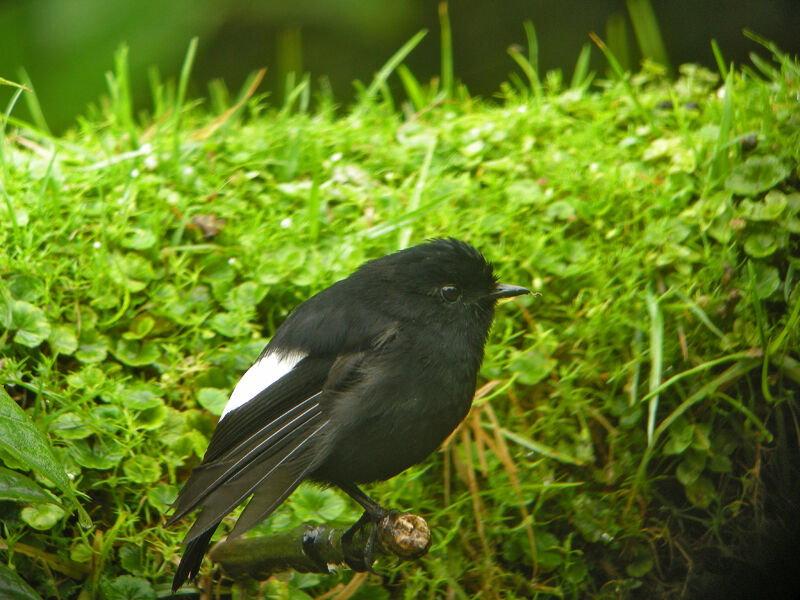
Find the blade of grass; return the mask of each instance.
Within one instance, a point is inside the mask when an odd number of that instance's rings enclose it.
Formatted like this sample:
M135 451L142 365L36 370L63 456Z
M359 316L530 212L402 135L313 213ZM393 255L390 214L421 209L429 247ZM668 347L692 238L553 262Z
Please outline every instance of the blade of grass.
M771 81L777 81L780 77L780 71L777 69L767 61L752 51L751 53L747 54L751 61L766 78Z
M714 56L720 75L724 80L727 75L727 68L721 50L718 45L715 39L712 39L711 42L712 52Z
M604 42L595 33L589 33L590 37L598 47L604 55L617 79L623 84L630 98L640 115L642 119L655 128L652 115L644 107L640 102L629 81L625 71L618 60Z
M284 97L288 97L294 88L294 78L289 85L291 73L297 78L303 71L302 27L295 25L283 26L277 33L275 45L276 49L276 78L279 85L284 84Z
M643 402L647 401L655 395L663 392L679 381L692 376L726 362L747 360L757 358L761 356L761 351L749 350L728 355L708 361L689 369L675 375L652 390L640 400Z
M441 74L442 90L446 98L451 98L453 94L454 76L454 68L452 44L452 34L448 11L448 2L445 0L438 4L438 11L440 27L441 44L440 48L441 56Z
M784 278L783 293L784 301L788 304L791 302L792 290L797 288L794 287L794 279L798 272L798 271L793 264L790 264L787 270L785 280Z
M482 501L472 458L472 446L469 426L468 427L462 425L459 429L463 450L466 463L459 459L458 452L453 453L454 462L459 473L467 485L472 503L473 511L475 516L477 532L479 537L487 566L490 562L491 553L484 525L488 520L485 508Z
M85 496L82 492L73 490L70 480L62 464L57 459L46 436L38 430L31 415L25 412L6 392L4 388L0 386L0 446L5 456L9 456L17 463L45 478L61 491L64 496L77 512L80 526L88 530L93 524L88 514L78 499L78 494ZM36 390L37 398L42 396L38 385Z
M618 60L623 71L631 71L633 62L631 55L628 33L627 22L623 14L619 13L615 13L606 20L606 34L607 44L610 50Z
M0 85L4 85L17 88L27 92L32 90L22 84L0 77Z
M584 44L577 60L570 83L570 89L585 89L593 78L589 71L591 56L591 46L588 44Z
M369 239L375 239L384 235L389 234L411 223L439 206L448 200L448 196L442 196L431 201L414 211L405 213L401 216L393 218L357 233L357 237L363 237Z
M54 144L50 159L44 176L42 179L42 183L38 197L39 211L41 215L46 213L45 205L48 187L51 181L53 169L56 160L57 152L57 148Z
M24 68L20 68L19 73L21 81L24 83L24 88L32 93L25 95L25 101L34 124L39 130L44 132L48 135L52 135L46 120L33 84L27 72Z
M508 53L524 73L528 81L528 91L533 93L534 98L542 98L542 90L541 83L538 72L538 45L535 30L531 21L525 21L524 25L528 48L528 57L524 56L518 46L514 45L510 46L507 50Z
M489 403L484 403L482 408L489 418L493 429L495 445L495 453L502 463L517 498L519 508L522 516L522 520L532 555L533 577L537 576L538 560L531 515L528 510L526 501L523 494L518 475L519 470L514 462L505 440L500 433L499 421ZM487 427L478 417L477 424ZM479 415L478 411L474 411L475 416Z
M646 293L645 300L650 318L650 370L649 387L651 392L659 387L662 381L663 363L663 332L664 328L663 315L659 302L649 288ZM653 436L659 401L659 393L651 394L648 404L647 437L649 446L653 445Z
M133 103L130 88L129 61L128 55L129 49L126 44L122 44L114 54L114 74L107 73L106 77L112 101L112 109L118 125L127 133L132 147L138 147L138 132L133 119Z
M539 52L538 39L535 28L531 20L525 20L523 23L523 28L526 36L526 40L528 55L528 62L531 66L536 76L536 80L540 82L539 59Z
M484 403L488 403L493 399L504 394L510 387L514 383L515 377L503 380L492 380L480 388L475 394L473 400L473 406L479 406Z
M179 171L180 155L180 137L184 104L190 76L198 44L198 38L195 37L190 40L181 70L179 78L178 89L175 104L175 120L173 136L173 160L176 173Z
M581 466L586 463L578 458L561 452L504 428L500 427L498 431L507 439L531 451L553 459L560 462Z
M117 519L110 529L106 530L102 530L98 529L93 540L93 548L96 553L91 582L91 598L95 598L99 597L99 588L104 565L113 554L114 544L117 539L120 529L127 519L127 512L123 511L118 512Z
M298 112L302 114L307 114L310 102L311 85L310 78L310 74L304 73L304 79L305 85L300 95L298 107Z
M683 293L682 291L678 290L677 294L681 300L685 303L686 307L715 335L721 340L725 340L727 339L724 333L715 325L713 323L708 316L697 303Z
M786 53L782 52L777 45L770 41L745 28L742 32L744 36L754 41L768 50L781 62L792 62Z
M641 379L641 370L642 361L637 358L635 358L634 371L631 381L629 402L629 406L634 406L637 401L640 377ZM634 334L633 347L633 356L638 357L642 356L643 337L643 333L641 329L637 328Z
M796 383L800 385L800 362L786 355L776 357L775 363L782 372Z
M785 341L790 334L795 333L800 329L800 283L795 288L795 300L789 317L781 332L771 341L768 347L768 354L772 356L782 351Z
M427 34L427 30L421 30L408 41L381 67L368 88L364 91L363 96L366 98L373 98L377 93L382 85L394 71L405 59Z
M208 84L208 91L210 107L212 111L219 114L223 113L230 108L231 104L230 94L224 80L220 78L214 78Z
M481 476L485 479L488 475L489 469L486 458L487 450L497 454L498 450L490 438L481 426L480 411L476 410L468 413L468 423L475 441L475 449Z
M541 85L535 72L532 66L522 54L517 47L512 46L507 49L508 53L521 69L525 75L528 81L528 86L524 90L533 93L534 97L541 98Z
M625 510L629 510L638 494L644 478L648 464L659 440L674 422L690 408L699 402L712 395L720 388L738 379L750 371L760 363L759 359L747 358L741 360L714 379L703 386L695 393L681 403L669 416L664 419L654 431L653 442L647 446L633 480ZM755 423L764 434L767 441L771 441L772 435L756 420Z
M589 34L592 41L596 44L603 54L608 62L613 74L617 77L618 80L623 81L626 79L625 74L627 71L622 66L620 62L611 50L597 35L592 32Z
M310 80L307 73L297 85L292 84L295 78L294 72L287 75L286 88L291 90L287 94L280 114L284 116L288 115L291 111L294 104L299 98L298 111L302 113L303 102L302 98L304 94L308 94L308 89L310 86Z
M383 100L383 104L388 112L392 113L392 114L396 112L395 104L393 96L390 88L388 82L384 82L380 89L380 95Z
M27 89L22 86L14 86L17 87L10 100L5 111L0 129L0 168L4 177L0 181L0 189L8 212L9 220L12 226L14 238L18 237L19 229L19 225L17 221L13 205L5 187L4 182L9 181L7 164L5 158L6 134L7 126L10 115L23 91Z
M210 123L193 133L191 137L194 140L201 141L209 137L235 114L239 111L255 92L263 79L266 69L262 69L251 77L249 82L245 82L246 89L238 101L217 117Z
M760 346L762 350L761 390L765 399L773 405L776 401L769 388L768 373L770 356L768 351L769 347L766 330L767 328L766 318L763 305L756 292L757 280L752 260L747 260L747 267L749 295L756 318L756 322L759 334Z
M527 98L530 90L518 73L513 72L508 75L509 82L518 92L522 97Z
M627 0L628 11L642 56L664 66L670 74L673 72L653 8L650 0Z
M731 65L725 80L724 91L724 98L716 145L710 163L709 172L705 183L703 196L705 196L708 189L713 187L728 174L728 145L733 123L733 107L732 103L733 89L733 65Z
M151 66L147 72L149 86L151 93L151 98L153 106L153 112L156 117L162 116L168 109L168 103L165 96L165 87L161 79L160 72L156 66Z
M745 406L738 400L722 392L717 392L717 396L729 403L732 407L740 412L758 428L767 441L771 442L773 435L751 410Z
M0 550L6 551L10 551L24 555L43 563L53 570L68 576L76 580L81 580L91 572L91 564L79 563L74 561L26 544L17 541L11 544L7 543L4 539L0 538Z
M418 81L408 67L402 64L397 67L397 72L407 96L415 111L420 111L426 104L423 91Z

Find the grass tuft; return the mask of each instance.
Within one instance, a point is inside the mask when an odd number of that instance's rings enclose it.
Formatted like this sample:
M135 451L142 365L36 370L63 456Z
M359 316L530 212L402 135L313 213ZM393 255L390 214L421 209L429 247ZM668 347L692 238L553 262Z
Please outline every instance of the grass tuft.
M0 581L44 598L165 598L187 523L166 530L163 519L191 468L198 463L231 388L292 308L367 260L431 237L454 236L470 241L493 261L502 280L542 292L498 306L472 412L439 454L369 491L384 504L424 515L434 531L432 552L416 565L378 564L385 576L293 573L256 583L232 583L205 564L199 581L211 597L578 598L676 597L684 593L736 583L726 556L747 563L753 540L793 531L788 516L798 514L790 472L799 461L795 426L800 378L798 254L800 239L800 65L753 35L770 54L746 66L727 65L715 44L719 73L683 64L671 80L666 69L650 61L632 73L598 37L592 38L612 67L608 79L589 72L590 45L583 48L568 88L557 73L540 74L535 29L525 24L527 48L512 48L509 66L519 66L492 101L472 96L456 81L443 5L441 75L431 82L421 80L403 62L426 33L417 33L383 65L352 107L336 107L328 87L300 74L287 77L286 95L274 102L257 92L265 71L253 74L236 94L213 82L208 105L191 98L188 89L197 40L190 43L178 82L150 71L151 107L134 111L125 49L118 51L104 97L61 138L49 135L43 115L30 124L12 117L15 103L32 89L22 77L0 123L0 409L20 415L15 428L0 420ZM337 491L307 486L253 532L280 531L303 523L352 524L358 509Z

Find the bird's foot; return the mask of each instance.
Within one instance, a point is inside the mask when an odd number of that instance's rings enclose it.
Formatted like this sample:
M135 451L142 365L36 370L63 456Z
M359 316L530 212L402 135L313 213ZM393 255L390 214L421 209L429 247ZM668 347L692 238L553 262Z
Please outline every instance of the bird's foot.
M374 563L377 551L379 527L385 518L392 515L396 511L388 511L376 505L365 511L356 523L347 530L342 536L342 549L346 564L352 569L358 572L365 572L376 573L372 567ZM362 549L360 544L354 544L356 534L364 529L368 528L367 536Z

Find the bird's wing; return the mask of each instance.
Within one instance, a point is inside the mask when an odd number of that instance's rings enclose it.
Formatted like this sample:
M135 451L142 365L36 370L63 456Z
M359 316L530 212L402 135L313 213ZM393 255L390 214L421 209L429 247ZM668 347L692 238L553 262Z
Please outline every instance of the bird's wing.
M170 524L202 505L203 511L186 539L193 539L212 526L240 503L261 483L269 478L271 484L265 488L272 490L279 503L298 484L303 472L310 466L315 456L314 442L327 425L319 401L319 396L334 360L306 358L302 360L287 374L258 393L248 402L232 411L220 421L214 433L201 465L195 468L176 500Z
M189 577L196 575L212 534L224 517L252 493L252 497L229 536L240 535L270 515L325 457L327 446L325 442L330 417L322 409L323 396L345 390L360 380L360 366L367 352L350 352L342 355L308 356L305 352L295 351L287 370L287 360L279 359L267 365L282 363L283 372L271 379L277 370L264 369L261 360L270 359L269 351L250 369L251 377L236 387L232 399L217 426L201 464L195 468L173 504L174 511L167 524L171 524L198 508L202 509L184 541L188 545L173 579L173 592ZM378 350L395 335L396 329L393 325L379 335L371 337L364 350ZM266 375L258 386L257 374Z
M204 463L212 462L235 447L241 444L267 424L274 422L293 410L301 403L319 392L327 378L334 359L305 357L298 361L283 374L263 373L259 368L263 360L258 361L243 377L262 375L260 385L253 385L245 391L246 401L240 401L238 406L226 412L217 424L203 459ZM237 400L235 392L242 389L239 383L231 398Z
M203 473L214 472L213 479L201 494L203 507L186 539L192 539L200 535L214 525L255 491L253 497L231 533L231 537L241 534L267 516L299 485L319 454L315 449L316 441L329 424L316 401L316 396L303 403L282 425L274 427L272 433L258 434L256 443L245 443L238 447L210 470ZM257 520L242 519L255 512L262 516Z
M287 374L257 393L247 402L231 411L220 420L201 464L194 469L173 506L174 511L167 524L172 523L198 508L202 509L184 541L187 545L173 580L173 592L188 578L197 574L210 539L223 517L255 491L253 498L242 516L258 514L264 519L299 485L319 454L315 449L328 424L319 404L322 389L334 359L301 359ZM247 529L236 525L236 536ZM247 518L248 528L257 522Z
M239 517L229 537L234 537L242 534L268 517L288 496L304 478L310 468L300 469L305 462L302 460L292 461L278 471L269 470L270 463L255 468L245 473L244 480L256 481L254 486L258 486L244 511ZM357 384L362 378L361 367L368 353L360 352L341 356L333 362L320 392L308 400L320 405L323 394L339 394ZM320 435L325 436L324 428L329 425L330 413L327 413L309 436ZM317 467L326 454L323 444L315 446L313 467ZM280 489L286 489L285 493L277 494ZM260 485L268 480L268 485ZM332 436L334 432L326 432Z
M321 406L323 393L339 392L353 385L359 378L359 367L365 355L362 351L336 358L303 358L290 372L254 396L252 400L232 411L219 422L201 464L195 468L176 499L168 526L198 508L203 508L185 540L191 541L210 529L250 495L255 494L230 535L238 535L265 518L297 487L310 469L325 458L323 439L330 420Z

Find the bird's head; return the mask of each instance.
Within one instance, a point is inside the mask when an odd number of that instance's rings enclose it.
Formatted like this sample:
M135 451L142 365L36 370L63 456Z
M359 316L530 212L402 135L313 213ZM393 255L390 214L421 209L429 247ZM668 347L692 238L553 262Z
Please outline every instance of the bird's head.
M531 293L527 288L499 283L491 264L487 262L480 252L467 243L451 238L433 240L366 263L360 270L373 281L380 281L382 302L406 314L418 312L448 321L470 318L478 318L486 323L487 331L492 317L493 309L498 299Z

